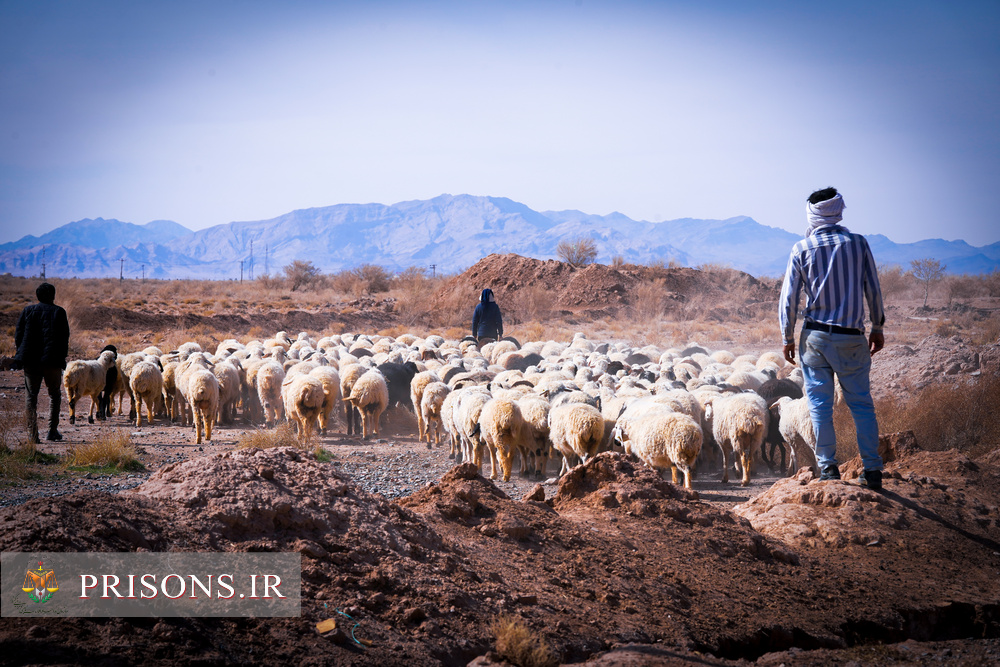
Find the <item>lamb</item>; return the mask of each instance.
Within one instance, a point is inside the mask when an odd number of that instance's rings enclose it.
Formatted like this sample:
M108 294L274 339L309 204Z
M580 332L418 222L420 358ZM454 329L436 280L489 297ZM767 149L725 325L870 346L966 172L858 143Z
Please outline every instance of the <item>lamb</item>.
M548 421L550 406L548 402L541 397L533 396L526 396L517 400L522 416L524 427L524 432L518 442L522 457L522 475L527 476L533 468L536 478L543 478L549 455L549 425Z
M341 401L340 377L337 370L329 366L319 366L310 371L309 375L317 378L321 381L324 391L324 402L318 418L320 431L325 436L327 432L328 426L337 406Z
M75 425L76 418L75 409L77 401L84 396L90 397L92 402L88 422L94 424L94 413L98 407L99 397L105 386L107 372L115 363L115 353L109 350L101 353L97 360L76 360L69 363L63 374L63 383L68 397L70 414L69 422Z
M670 466L673 484L678 484L678 469L684 473L684 488L691 489L691 470L701 451L703 440L703 434L700 425L690 416L672 410L665 406L661 408L655 408L642 415L633 426L630 434L621 441L627 454L634 454L646 465L655 469L664 469Z
M142 361L133 366L129 380L131 391L136 403L136 428L141 427L143 401L146 404L148 422L152 425L154 406L162 396L163 386L163 375L159 365L150 361Z
M780 397L771 408L771 419L779 423L778 429L781 437L790 446L789 473L794 473L801 465L806 465L812 469L814 475L819 475L819 467L815 454L816 440L809 405L808 398L804 397L794 399L787 397Z
M423 390L418 411L426 430L427 448L431 449L431 432L434 431L434 444L440 444L441 436L444 429L441 412L444 400L451 392L451 388L443 382L435 381L427 385Z
M523 432L523 418L516 402L509 399L495 398L488 401L483 407L480 417L480 424L484 440L489 450L491 458L491 479L496 479L496 468L498 463L501 469L503 481L508 482L510 478L514 453L517 449L517 440Z
M318 378L308 374L301 373L285 380L282 384L281 390L286 417L296 425L297 431L297 440L304 445L308 444L315 429L326 397L323 382Z
M760 447L768 427L769 415L764 399L755 393L745 392L718 398L707 408L706 413L712 421L713 434L723 456L723 468L722 483L728 482L728 468L731 454L737 455L742 468L742 486L749 486L753 457Z
M593 406L585 403L569 403L552 407L549 414L550 441L553 448L564 456L559 476L561 476L570 469L569 461L578 457L586 464L587 459L597 454L604 439L604 420L599 410Z
M370 369L358 378L352 387L350 396L343 399L360 412L362 424L362 438L366 440L371 432L378 436L378 423L381 415L387 407L389 402L389 392L385 377L376 369Z

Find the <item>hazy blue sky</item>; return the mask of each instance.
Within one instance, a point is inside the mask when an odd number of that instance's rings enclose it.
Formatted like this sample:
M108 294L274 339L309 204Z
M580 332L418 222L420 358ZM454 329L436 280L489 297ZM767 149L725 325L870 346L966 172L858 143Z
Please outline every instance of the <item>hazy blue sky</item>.
M412 2L31 2L0 0L0 242L41 233L77 219L100 216L137 223L170 218L194 230L229 221L267 219L295 209L346 203L386 203L460 193L509 197L538 210L575 209L604 215L616 210L638 220L750 216L764 224L801 232L805 227L804 200L813 189L835 184L846 199L845 225L861 233L883 233L899 243L926 238L965 239L976 246L1000 240L995 183L1000 167L1000 1L759 2L712 0L681 2L512 1Z

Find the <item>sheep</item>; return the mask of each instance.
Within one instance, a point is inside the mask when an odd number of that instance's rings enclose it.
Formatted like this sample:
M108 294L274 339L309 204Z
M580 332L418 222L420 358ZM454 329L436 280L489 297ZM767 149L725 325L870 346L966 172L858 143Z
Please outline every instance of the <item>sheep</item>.
M426 428L421 407L422 403L422 397L425 389L429 384L443 381L435 371L429 370L415 374L410 384L410 392L412 405L416 408L416 415L418 427L418 439L423 440L426 432Z
M533 468L536 478L543 478L549 455L549 426L548 421L550 405L547 401L540 397L534 396L524 396L516 401L521 412L524 429L522 437L518 439L518 444L522 457L522 475L527 476Z
M145 401L147 412L148 422L152 425L154 405L162 397L163 385L163 374L158 364L151 361L142 361L132 367L129 381L132 394L135 398L136 404L136 428L141 427L142 415L142 405Z
M345 413L345 418L347 426L346 431L348 435L357 434L361 428L361 415L349 400L347 400L350 396L354 385L357 381L367 370L364 366L359 363L349 363L351 364L342 365L340 370L341 386L341 395L343 398Z
M318 418L320 432L326 436L329 423L337 406L341 401L341 387L339 374L335 369L329 366L319 366L310 371L309 375L317 378L321 381L324 391L324 402Z
M462 448L463 461L473 463L479 468L482 463L482 452L484 444L480 422L480 418L483 407L492 397L486 387L472 386L452 392L461 395L456 399L454 410L454 420Z
M789 397L794 399L801 398L803 394L801 387L787 378L767 380L756 392L763 397L769 410L780 397ZM778 423L776 419L771 419L761 452L763 458L769 469L774 470L774 456L776 448L781 450L781 461L779 469L784 470L786 451L783 439L778 429Z
M195 444L202 444L202 427L204 426L205 441L212 441L212 429L218 409L219 395L219 382L211 370L196 368L183 374L182 379L186 384L185 399L192 409L196 432Z
M227 359L216 364L213 371L218 381L220 394L218 419L219 423L229 424L233 423L236 405L241 398L242 390L239 362L235 359Z
M358 378L352 387L350 396L343 399L348 402L361 414L362 438L366 440L371 432L378 436L378 423L381 415L387 407L389 402L389 393L386 380L382 373L376 369L370 369Z
M491 472L490 479L496 479L496 468L499 463L504 483L510 480L513 456L517 449L517 440L523 432L523 418L516 402L506 398L492 398L483 406L479 421L483 435L483 439L489 450L491 461Z
M308 374L301 373L290 377L286 377L281 387L284 408L287 418L295 424L297 429L297 440L304 445L308 444L315 429L326 397L323 382L318 378Z
M281 386L285 379L285 372L281 364L276 361L267 361L258 368L255 375L258 399L263 411L263 417L266 426L270 427L278 420L284 418L284 407L281 397Z
M684 488L691 489L691 471L701 451L703 440L703 434L700 425L691 417L664 406L653 409L639 418L622 444L627 454L634 454L646 465L657 470L670 467L674 484L678 484L678 469L684 473Z
M768 427L769 415L764 399L754 393L745 392L718 398L706 409L706 413L711 413L713 435L723 455L723 468L722 483L728 482L728 469L731 453L736 455L742 468L742 486L749 486L753 457L760 447Z
M97 360L76 360L69 363L63 374L63 382L68 398L70 415L69 420L70 424L75 424L76 418L75 410L76 404L80 397L87 396L91 398L91 407L88 422L94 424L94 413L98 407L99 397L104 388L108 369L115 364L115 353L109 350L101 353Z
M449 434L450 449L449 454L449 459L461 458L460 439L460 435L455 420L457 401L456 399L461 392L451 391L447 395L442 403L440 412L443 429Z
M552 448L564 455L559 477L570 470L569 460L579 457L585 464L587 459L597 454L604 439L604 420L597 408L586 403L569 403L552 407L549 414L550 441Z
M815 475L819 476L819 468L815 453L816 441L813 424L807 397L796 398L780 397L771 408L771 419L779 423L778 429L781 437L789 444L790 451L788 472L793 473L804 464L810 467Z
M431 431L434 430L434 444L440 444L441 436L444 429L441 412L444 400L451 392L451 388L443 382L435 381L427 385L422 392L418 411L421 416L421 421L425 426L426 432L427 448L431 449Z
M163 400L167 418L172 422L176 420L178 409L178 404L176 400L176 371L180 364L176 361L169 361L163 364L163 370L161 375Z

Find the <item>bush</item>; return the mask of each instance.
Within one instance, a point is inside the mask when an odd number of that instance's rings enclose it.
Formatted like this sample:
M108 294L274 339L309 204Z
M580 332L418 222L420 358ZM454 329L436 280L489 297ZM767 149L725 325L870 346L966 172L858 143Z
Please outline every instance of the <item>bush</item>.
M580 237L572 240L565 240L560 242L557 247L557 254L561 259L575 268L580 268L589 264L593 263L597 256L597 247L595 242L592 238L586 237Z
M128 431L122 428L106 430L101 430L92 441L74 446L69 453L69 465L73 467L85 467L123 471L143 470L144 466L138 461L136 451Z
M503 614L491 625L491 629L495 636L496 640L495 648L502 658L519 667L554 667L560 663L558 658L541 634L530 629L518 616Z
M313 286L318 280L320 276L320 270L310 262L299 260L295 260L290 264L285 266L283 270L292 292L301 288Z
M244 432L237 441L236 449L254 448L263 449L278 447L289 447L302 448L295 435L292 425L286 421L271 429L255 429Z

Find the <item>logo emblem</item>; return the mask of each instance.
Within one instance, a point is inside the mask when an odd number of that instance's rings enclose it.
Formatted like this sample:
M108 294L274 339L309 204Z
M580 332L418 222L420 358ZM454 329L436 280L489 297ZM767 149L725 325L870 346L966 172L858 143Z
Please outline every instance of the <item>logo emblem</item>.
M43 569L43 561L38 561L38 565L37 569L27 569L25 578L22 589L36 603L41 604L47 602L58 589L57 579L54 570L50 569Z

